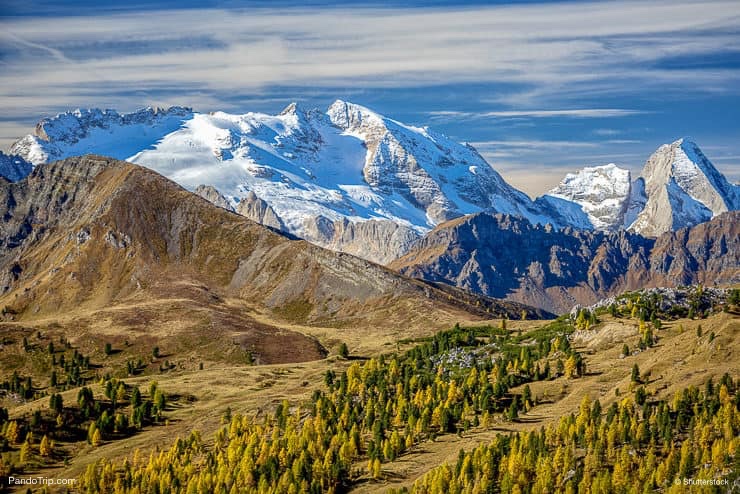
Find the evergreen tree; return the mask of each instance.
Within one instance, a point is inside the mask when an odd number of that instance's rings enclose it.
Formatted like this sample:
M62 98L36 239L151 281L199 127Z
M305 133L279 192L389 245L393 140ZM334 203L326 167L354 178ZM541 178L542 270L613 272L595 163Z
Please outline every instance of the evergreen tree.
M47 436L48 435L44 435L39 446L39 454L43 457L47 457L51 455L52 451L52 446L51 442Z

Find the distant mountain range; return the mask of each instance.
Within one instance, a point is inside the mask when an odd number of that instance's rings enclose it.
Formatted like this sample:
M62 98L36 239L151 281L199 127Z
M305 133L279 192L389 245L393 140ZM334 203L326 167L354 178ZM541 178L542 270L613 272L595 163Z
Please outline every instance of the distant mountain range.
M280 115L196 113L186 108L146 109L125 115L109 110L78 110L40 121L34 134L19 139L0 159L0 174L16 184L5 184L4 241L0 241L0 294L26 287L13 303L40 310L58 298L71 297L75 290L41 296L37 286L68 261L52 266L37 259L66 259L61 252L39 254L35 240L45 236L53 223L61 236L52 245L78 242L78 250L90 238L100 237L111 245L140 243L138 259L192 261L185 244L218 261L219 269L241 269L223 244L207 255L201 229L220 239L224 236L207 217L238 213L269 228L257 236L271 238L266 231L283 232L333 250L385 265L407 276L461 288L477 295L413 283L363 261L333 256L314 246L289 250L323 281L309 287L301 277L282 278L278 272L229 272L219 286L238 286L263 287L249 296L272 294L265 305L304 304L316 319L333 313L327 307L339 304L344 310L359 303L351 294L360 289L362 299L387 297L395 290L439 294L439 300L452 297L480 305L478 295L506 299L558 313L629 289L697 283L725 284L740 283L740 187L729 183L690 139L661 146L648 160L639 178L613 164L586 168L566 176L559 185L535 201L508 184L471 145L457 143L431 129L408 126L351 103L336 101L324 112L289 105ZM156 197L145 197L133 189L163 178L114 161L117 157L155 170L212 203L187 199L189 213L176 224L163 224ZM102 205L114 200L105 195L123 194L140 217L133 224L122 209L114 220L91 219L88 226L72 222L91 215L92 203L75 201L82 187ZM92 191L90 184L111 173L126 186ZM487 299L487 314L519 310ZM257 248L251 236L225 239L247 249ZM101 153L113 158L94 157L57 161L87 153ZM171 197L182 194L163 182L159 189ZM270 249L259 256L279 256L278 264L293 263ZM165 213L182 214L172 203L162 203ZM70 215L66 223L54 218L60 208ZM44 194L65 191L52 205ZM263 285L271 278L290 280L281 285ZM131 264L118 277L144 269ZM130 294L132 282L125 282L117 290ZM343 287L340 277L361 277ZM121 221L133 230L110 228Z
M587 168L566 177L556 188L534 201L506 182L471 145L457 143L431 129L408 126L355 104L337 100L325 111L305 110L293 103L277 116L262 114L197 113L187 108L146 109L124 115L111 110L77 110L39 121L35 133L18 140L0 160L0 174L14 181L28 173L32 166L86 153L101 154L147 166L217 204L259 222L323 246L385 264L403 255L430 230L448 220L480 212L516 215L534 224L602 231L628 230L650 237L706 221L719 214L740 208L740 187L729 183L691 140L683 139L660 147L648 161L641 175L633 181L629 172L612 164Z
M566 312L576 304L589 305L603 298L629 290L661 286L673 287L700 283L710 285L740 283L740 212L735 211L722 214L705 223L665 233L654 239L623 230L604 232L566 228L558 230L548 226L534 225L522 218L484 213L464 217L440 225L415 244L411 251L388 266L409 276L450 284L472 292L517 301L558 313Z

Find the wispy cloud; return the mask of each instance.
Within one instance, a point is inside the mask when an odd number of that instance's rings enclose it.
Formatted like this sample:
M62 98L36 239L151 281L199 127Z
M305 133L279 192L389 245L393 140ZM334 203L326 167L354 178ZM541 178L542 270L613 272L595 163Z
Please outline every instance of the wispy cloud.
M623 132L620 129L604 128L593 129L592 134L599 136L609 136L607 137L619 135Z
M79 17L4 18L1 22L0 51L6 62L0 78L0 97L4 108L27 104L29 97L44 95L47 89L72 89L85 85L105 96L107 90L134 86L143 91L168 85L174 93L181 86L196 85L208 92L259 91L277 85L398 87L456 82L490 81L529 85L541 95L601 84L690 84L695 88L737 89L737 70L665 70L650 64L668 57L698 55L731 49L736 45L740 4L734 1L712 0L700 3L662 0L648 3L628 1L431 9L375 8L254 9L246 10L195 9ZM492 116L617 116L626 114L620 109L555 110L501 113Z
M518 110L496 111L472 112L448 110L432 111L426 113L433 118L448 118L469 119L488 118L492 117L501 118L553 118L557 117L580 118L605 118L618 117L641 114L646 112L641 110L606 108L582 108L580 109L536 110Z
M635 144L641 133L629 127L640 117L657 117L645 103L645 94L726 95L731 100L740 94L740 69L737 64L704 66L674 62L686 59L700 60L740 52L740 3L735 0L655 0L650 2L618 0L429 8L377 7L296 7L236 9L190 9L98 14L53 16L0 18L0 145L7 146L13 138L28 132L38 118L71 108L95 106L129 111L141 106L181 104L201 110L249 111L272 101L275 108L293 99L322 99L374 92L378 99L394 89L424 93L423 88L454 94L456 89L433 89L477 85L477 91L413 110L418 115L429 109L439 110L422 116L454 131L462 139L477 140L481 150L504 174L529 183L528 192L557 183L564 173L584 166L622 159L631 166L639 166L649 153L626 157L608 152ZM679 132L694 130L683 124Z
M469 143L478 149L486 150L500 148L522 148L537 149L546 148L550 149L567 147L570 148L593 148L598 146L597 143L582 141L545 140L544 140L489 140Z

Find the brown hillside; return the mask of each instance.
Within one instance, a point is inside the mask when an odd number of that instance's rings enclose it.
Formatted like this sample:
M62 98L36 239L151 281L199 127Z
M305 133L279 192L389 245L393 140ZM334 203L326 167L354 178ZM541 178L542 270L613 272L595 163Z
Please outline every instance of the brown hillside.
M393 322L387 315L389 308L403 307L403 319L432 322L444 313L446 319L480 317L500 314L519 315L523 306L441 290L427 284L402 277L382 267L347 255L327 251L302 241L291 240L245 218L215 206L150 170L100 156L85 156L38 167L25 181L0 184L0 215L5 219L0 227L0 304L6 321L14 324L46 321L85 328L129 328L149 337L170 336L189 331L196 335L228 334L263 362L303 360L322 356L322 348L310 338L256 321L249 311L267 314L269 319L287 322L362 327L378 320ZM298 352L284 351L292 337ZM528 311L531 317L542 316L542 311Z

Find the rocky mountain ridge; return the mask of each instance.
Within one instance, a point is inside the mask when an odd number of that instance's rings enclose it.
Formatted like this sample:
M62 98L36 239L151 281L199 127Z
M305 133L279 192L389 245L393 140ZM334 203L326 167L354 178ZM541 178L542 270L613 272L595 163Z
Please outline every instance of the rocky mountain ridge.
M576 304L589 305L607 296L644 287L679 286L700 283L707 285L740 283L740 212L735 211L722 214L705 223L663 234L655 239L647 238L628 231L603 232L534 225L522 219L505 215L477 214L440 225L421 240L404 256L389 265L407 275L432 281L448 283L474 292L518 301L559 313L565 312Z

